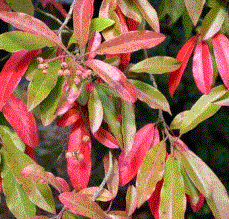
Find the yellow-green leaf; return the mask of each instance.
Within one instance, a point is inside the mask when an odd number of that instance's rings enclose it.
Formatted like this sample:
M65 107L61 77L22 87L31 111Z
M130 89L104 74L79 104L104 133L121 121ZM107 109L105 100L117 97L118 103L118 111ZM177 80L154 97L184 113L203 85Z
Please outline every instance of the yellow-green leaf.
M126 211L128 216L131 216L134 212L136 208L137 204L137 193L136 188L132 185L130 185L127 190L126 199Z
M34 7L31 0L6 0L6 1L10 6L13 10L13 11L26 13L27 14L34 15Z
M186 111L184 111L176 115L174 119L172 121L170 125L170 129L179 129L182 123L185 119L189 112L187 109Z

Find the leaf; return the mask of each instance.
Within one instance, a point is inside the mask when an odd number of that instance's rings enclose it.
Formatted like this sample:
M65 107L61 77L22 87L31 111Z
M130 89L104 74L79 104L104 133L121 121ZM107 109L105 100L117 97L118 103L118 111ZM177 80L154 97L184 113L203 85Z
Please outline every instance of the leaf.
M172 98L180 82L185 69L187 65L198 38L198 35L195 36L191 37L182 47L179 51L176 58L178 61L182 62L180 69L177 70L170 73L169 84L169 93Z
M186 199L185 195L183 178L181 172L179 161L170 155L169 155L166 162L164 178L164 182L161 191L160 209L159 210L161 219L176 218L184 218L186 207Z
M211 103L223 96L227 91L225 87L221 85L214 88L211 91L208 95L204 95L192 106L191 110L189 110L185 118L180 127L180 133L184 134L185 133L191 130L197 126L198 124L207 119L216 113L220 108L221 107L213 104Z
M229 69L228 66L229 62L228 49L229 43L229 39L224 35L220 33L219 33L215 35L212 40L213 48L216 61L219 72L224 84L228 89L229 87L229 78L227 73Z
M116 109L114 104L103 91L98 85L97 88L96 86L98 92L103 106L104 118L104 119L108 124L111 130L118 142L121 147L123 146L121 130L121 125L119 121L118 121ZM107 133L100 129L100 135L102 131L103 132L102 134L107 136ZM115 143L115 141L111 141L114 143ZM109 139L112 139L110 136ZM98 134L97 135L98 137Z
M5 152L2 153L3 157L3 161L1 165L2 167L1 173L3 180L2 180L4 192L4 194L6 201L7 206L14 216L19 219L23 219L27 217L32 217L36 215L36 208L34 204L30 201L27 195L24 191L22 187L17 181L6 162L4 159L4 154Z
M126 154L128 154L130 152L133 145L136 132L135 115L134 105L128 102L122 101L122 106L121 110L122 118L122 132L124 148Z
M34 164L34 161L26 155L16 148L16 145L12 144L12 140L10 140L11 133L8 127L0 126L0 135L3 142L4 158L13 174L17 181L22 185L23 189L28 196L31 202L32 202L39 207L44 210L52 213L55 214L55 207L53 197L51 191L51 190L47 184L41 184L33 182L29 180L21 175L23 168L31 164Z
M213 102L213 104L214 104L222 106L229 106L229 93L228 92L220 98Z
M139 23L143 22L142 21L142 17L138 7L136 7L135 3L132 1L126 0L128 1L124 0L119 0L118 3L120 8L122 12L125 16L125 17L130 18Z
M89 97L88 106L89 116L90 126L92 133L93 133L97 132L101 125L103 120L103 108L102 103L99 96L98 92L95 87L92 92L91 92Z
M149 106L150 107L156 109L161 109L171 114L170 108L169 104L167 100L161 92L155 88L148 84L137 80L130 80L134 85L136 87L139 100L140 100L148 104Z
M128 216L131 216L134 212L136 208L137 204L137 193L136 188L132 185L130 185L127 190L126 199L126 211Z
M58 61L51 62L49 65L51 66L48 68L48 72L46 76L41 70L37 69L37 70L32 80L29 85L28 90L28 102L27 104L29 108L29 110L32 110L34 108L44 100L49 94L56 84L58 77L57 70L60 69L61 64L59 59Z
M56 177L56 179L58 182L60 189L62 193L65 192L70 192L70 188L69 185L66 180L60 177Z
M204 5L206 1L207 0L185 0L185 2L186 8L191 19L194 25L195 26L196 26L201 14L203 10Z
M149 200L148 199L148 204L150 208L150 210L155 219L160 219L159 212L160 201L160 197L161 189L163 184L163 180L159 181L156 185L156 187Z
M87 42L89 35L89 31L93 14L94 9L93 6L94 0L79 0L75 2L73 10L73 19L74 33L77 39L77 41L81 49L84 48Z
M10 11L11 9L11 7L4 1L6 0L0 0L0 11Z
M112 198L113 200L116 196L118 192L119 178L119 174L118 163L117 159L113 158L112 161L113 165L113 169L111 174L108 180L107 181L107 186L109 191L112 195ZM103 159L104 170L105 172L105 176L107 175L109 167L109 158L108 153Z
M5 1L9 4L13 11L21 12L32 15L34 14L34 7L31 1L29 0L16 0L18 1L11 0L7 0Z
M206 40L210 38L216 34L221 28L225 19L227 13L225 9L223 7L216 3L216 6L212 8L205 18L204 19L201 28L200 33L203 40Z
M100 18L96 18L92 19L91 23L90 32L93 33L95 31L100 32L104 30L109 27L110 27L116 23L111 19L107 18L99 17Z
M72 156L67 157L67 169L69 177L73 187L76 191L78 191L86 187L87 187L88 184L91 171L91 145L90 134L85 127L83 123L83 121L82 121L78 123L77 123L73 126L72 130L69 136L68 149L68 151Z
M103 211L98 204L92 201L86 196L78 193L68 192L67 193L63 193L59 195L59 200L70 209L73 213L78 214L91 218L98 219L102 219L106 218L106 214Z
M57 125L62 127L67 126L73 125L75 122L81 118L80 113L78 107L78 106L76 103L73 107L73 108L70 109L63 115L57 120Z
M95 31L96 32L93 32L89 40L86 52L87 56L86 54L86 60L94 59L97 53L95 52L101 43L102 39L102 37L100 33Z
M133 65L129 70L129 71L137 73L141 73L145 72L151 74L162 74L168 72L174 71L180 68L181 64L180 62L175 59L171 57L165 56L153 56L155 57L148 58L138 63Z
M189 110L185 110L187 111L184 111L176 115L174 119L172 121L170 125L170 129L179 129L182 123L186 118L189 113Z
M136 175L142 163L145 156L152 144L154 144L155 134L155 129L154 124L151 123L147 125L138 130L135 136L135 140L133 146L131 150L127 155L124 150L121 153L118 160L119 168L119 182L120 186L123 186L130 182Z
M192 71L193 69L193 76L196 84L198 88L203 94L207 94L210 92L213 81L213 68L211 56L210 51L206 42L204 41L200 41L197 45L194 51L193 60Z
M99 54L110 54L127 53L137 51L137 50L151 48L156 46L165 40L165 36L163 34L154 32L152 31L145 30L141 31L131 31L121 34L118 36L112 39L106 41L101 44L97 49Z
M94 137L102 144L107 147L112 149L117 148L119 148L119 144L118 142L112 134L106 130L101 127L100 127L97 132L94 133Z
M136 0L135 3L137 7L140 11L142 15L154 31L159 33L160 32L160 28L158 16L156 11L147 0Z
M99 60L92 59L85 62L85 66L86 65L92 69L107 83L113 88L115 89L119 97L129 102L133 103L135 102L137 98L136 91L134 87L127 79L123 72L122 73L119 69L104 62Z
M126 215L128 214L124 211L109 211L109 215L108 213L110 219L130 219L133 217Z
M161 141L161 142L148 151L144 158L143 162L139 170L138 171L136 182L137 198L137 207L140 208L144 202L148 200L150 198L156 187L157 182L161 180L163 176L164 172L165 161L166 153L166 146L165 141Z
M3 68L0 74L0 110L1 112L2 108L6 103L13 92L15 88L16 88L29 65L32 60L36 55L40 53L40 51L33 51L29 52L25 50L22 50L15 53L8 59Z
M42 48L48 46L48 47L52 47L56 45L55 44L53 41L48 40L45 38L36 36L25 32L17 31L9 31L11 32L7 32L0 35L0 48L9 52L16 52L24 49L27 50L34 50Z
M27 32L31 34L43 37L50 40L54 42L62 48L64 48L64 46L62 43L60 38L43 22L27 14L26 14L19 12L7 12L3 11L1 12L0 13L0 19L10 24L16 28L25 32Z
M82 194L86 196L88 196L86 197L93 201L94 194L96 194L99 188L100 187L87 187L89 188L85 188L79 191L77 194ZM108 190L104 188L103 188L100 194L96 200L97 201L105 202L109 201L113 199L113 194Z
M44 101L40 104L41 114L41 120L43 125L46 126L50 124L55 119L57 115L55 113L57 109L59 103L63 88L64 79L63 77L59 77L57 82L55 86Z
M229 198L226 190L223 184L222 183L209 167L197 156L191 151L189 150L190 151L182 152L181 154L182 162L187 173L192 181L198 189L199 191L203 193L206 198L207 202L213 213L216 219L217 218L227 218L229 214Z
M8 101L5 105L2 110L4 115L6 119L14 129L25 144L33 148L37 146L39 142L38 133L38 129L36 121L32 113L28 111L26 104L24 104L21 100L16 97L12 95Z

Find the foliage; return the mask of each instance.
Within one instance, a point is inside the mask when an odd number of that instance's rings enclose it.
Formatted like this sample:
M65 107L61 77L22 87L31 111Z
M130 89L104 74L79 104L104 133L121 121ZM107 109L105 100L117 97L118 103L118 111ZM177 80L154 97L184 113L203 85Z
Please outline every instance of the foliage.
M0 19L17 29L0 35L0 49L13 53L5 64L0 74L0 131L1 179L0 192L3 192L9 209L16 218L113 218L118 219L131 218L135 211L147 202L154 218L163 219L184 218L190 205L195 214L208 206L215 218L224 219L229 217L229 198L225 186L204 161L191 151L181 138L183 134L194 131L219 111L222 106L228 106L228 99L229 78L227 73L229 68L229 39L225 34L228 30L228 17L226 5L223 1L210 0L162 1L158 4L144 0L103 0L99 12L99 17L94 18L94 0L74 0L67 13L59 2L42 0L35 8L30 0L18 1L1 0ZM197 88L201 94L189 108L173 116L170 126L165 118L174 112L170 99L177 94L181 95L180 89L183 75L190 72L188 62L192 59L192 71L194 83L188 85L192 91ZM67 151L64 146L51 148L39 144L38 127L35 115L45 127L55 122L60 128L70 127ZM183 22L182 38L186 40L179 50L171 50L172 55L164 54L165 47L169 46L165 32L165 28L175 24ZM65 172L69 178L64 179L51 172L51 162L59 162L61 154L65 154L66 167ZM127 189L125 210L110 209L120 190L125 185ZM61 25L58 30L53 30L43 21L34 16L34 11L38 11ZM92 170L98 161L104 168L104 177L99 185ZM19 82L25 77L29 84L26 93L27 101L20 97ZM138 122L139 110L138 104L142 104L142 111L149 112L154 119ZM38 164L34 150L38 151L37 158L58 151L59 157L53 155L46 158L46 165ZM63 208L58 212L54 200L57 191L59 201ZM37 215L36 210L37 206L52 216ZM55 14L55 9L65 19L63 24ZM48 4L54 16L43 10ZM98 150L98 143L104 147L105 154ZM168 92L159 88L168 83ZM111 207L105 208L103 202L109 203ZM72 17L73 27L67 25ZM93 152L99 154L94 162ZM217 84L221 78L223 84ZM197 132L198 137L205 138ZM180 35L174 32L176 38Z

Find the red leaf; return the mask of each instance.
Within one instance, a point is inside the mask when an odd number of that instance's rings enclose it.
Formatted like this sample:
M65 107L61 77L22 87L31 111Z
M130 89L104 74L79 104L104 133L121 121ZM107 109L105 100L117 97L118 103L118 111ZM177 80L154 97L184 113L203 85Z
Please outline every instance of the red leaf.
M32 113L28 111L28 108L26 104L16 97L12 95L8 101L3 108L3 113L6 119L14 129L18 135L22 140L25 144L33 148L37 146L39 141L38 138L38 129L35 118L34 117Z
M119 166L120 186L123 186L130 182L136 175L141 165L146 154L150 148L153 141L154 141L155 137L155 127L153 123L147 125L142 128L136 133L135 140L133 146L131 150L127 155L124 150L122 151L119 157Z
M35 152L34 148L30 147L26 145L25 149L25 153L37 163L36 156L35 157Z
M57 124L57 125L62 127L67 126L73 125L75 122L81 118L80 113L76 104L75 103L74 107L67 111L62 117L58 119Z
M203 206L205 199L204 195L202 195L204 194L200 192L199 195L199 199L196 205L194 205L193 201L192 203L192 198L188 195L186 193L187 200L190 204L193 210L193 212L198 212Z
M68 150L67 157L67 168L69 177L74 189L78 191L86 187L87 187L88 184L91 171L91 143L90 134L83 124L83 121L80 123L77 122L74 126L69 136Z
M8 59L3 68L0 74L0 110L1 112L2 108L6 103L17 86L28 67L30 63L34 57L41 53L41 50L28 51L26 50L22 50L17 52L16 52Z
M30 15L20 12L0 12L0 19L10 24L16 28L23 31L36 35L43 37L50 40L54 42L58 45L63 48L64 46L60 38L43 22L41 20L37 19Z
M193 62L193 76L196 84L198 88L203 94L207 94L210 92L212 83L213 81L213 67L212 63L211 56L207 43L204 41L200 41L197 45L194 51Z
M126 33L124 33L116 37L106 41L101 44L98 49L98 53L101 54L110 54L127 53L136 51L142 49L152 48L152 47L156 46L165 40L165 36L162 34L151 31L145 30L141 30L143 31L130 31Z
M102 144L109 148L113 149L115 148L119 148L119 146L118 142L112 134L106 130L101 127L100 127L98 131L94 133L94 137Z
M139 25L139 22L136 21L130 18L127 18L127 22L128 30L131 31L137 30Z
M4 1L6 0L0 0L0 11L7 11L11 10L11 7Z
M89 40L88 45L86 52L86 53L90 53L86 55L86 60L94 59L97 53L98 52L94 52L92 51L96 51L100 44L101 44L102 38L101 34L99 32L95 31L91 36Z
M61 192L70 192L70 188L68 182L67 184L66 180L60 177L56 177L56 179L58 182L59 186L61 190Z
M160 143L160 136L158 128L155 126L154 133L154 138L149 149L153 148L153 147L159 143Z
M181 62L182 62L180 69L170 73L169 83L169 93L172 98L175 92L175 91L180 83L182 76L187 65L190 57L195 46L198 36L199 35L195 36L194 36L187 41L182 47L178 53L176 59Z
M160 198L160 194L163 183L163 180L159 181L156 185L155 189L153 193L148 201L148 202L150 209L151 212L155 219L160 219L159 214Z
M86 65L91 68L106 82L113 88L115 89L119 97L126 101L134 103L137 99L137 95L135 87L129 82L123 72L122 72L117 68L106 63L102 61L94 59L85 62Z
M53 5L63 16L64 17L68 16L67 15L67 12L66 11L63 7L61 3L59 3L54 0L49 0L49 3Z
M229 89L229 78L228 74L229 70L229 54L228 50L229 46L229 39L224 35L220 33L218 33L213 37L212 41L214 52L215 57L219 73L222 79L225 86Z
M78 41L80 48L84 48L87 42L89 34L90 25L94 10L93 6L94 0L77 0L74 6L73 13L73 19L74 33Z
M0 173L0 195L2 191L2 184L1 171Z

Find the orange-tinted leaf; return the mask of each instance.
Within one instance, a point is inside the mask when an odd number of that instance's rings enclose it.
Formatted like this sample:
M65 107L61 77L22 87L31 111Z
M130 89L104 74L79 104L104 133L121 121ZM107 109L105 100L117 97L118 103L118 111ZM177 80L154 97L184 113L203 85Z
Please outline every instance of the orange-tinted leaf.
M228 53L229 43L229 39L224 35L220 33L218 33L213 37L212 41L214 52L215 57L219 73L222 79L225 86L229 89L229 78L228 74L229 70L229 57Z
M101 127L100 127L98 131L95 134L94 132L94 137L102 144L109 148L113 149L115 148L119 148L119 144L115 137L109 132Z
M182 62L180 69L170 73L169 84L169 90L170 96L173 96L179 84L185 69L188 63L190 57L195 46L198 36L199 35L195 36L194 36L187 41L182 47L179 51L176 58L178 61Z
M23 31L36 35L43 37L55 42L58 45L63 48L64 46L62 43L60 38L43 22L41 20L37 19L30 15L24 13L18 12L0 12L0 19L1 19L10 24L16 28Z
M133 214L137 206L137 195L136 188L132 185L130 186L129 186L127 191L126 198L126 211L128 215L129 216Z
M3 108L3 113L6 119L14 129L25 144L33 148L37 146L39 141L38 138L38 129L35 118L34 117L32 113L28 111L28 108L26 104L16 97L12 95L8 101Z
M84 48L88 40L89 32L91 21L93 14L93 10L94 12L93 6L94 0L77 0L75 3L73 11L73 19L74 33L77 39L78 45L79 43L80 48Z
M106 41L101 44L98 48L98 53L101 54L109 54L128 53L133 52L142 49L151 48L158 45L159 44L165 40L165 36L163 34L154 32L152 31L145 30L141 31L130 31L126 33L124 33L112 39Z
M151 146L153 141L154 141L155 135L155 131L154 133L155 128L153 123L147 125L142 128L136 133L135 140L133 146L131 150L127 155L124 150L120 154L118 162L119 166L119 177L120 175L119 182L120 186L123 186L130 182L136 175L138 170L140 167L146 154Z
M76 193L72 192L67 192L59 195L59 200L71 211L76 214L82 215L90 218L97 219L103 219L107 217L105 213L103 211L98 204L90 200L90 198L83 194Z
M148 151L144 158L143 162L138 172L136 181L137 197L137 204L138 208L146 201L150 198L156 187L157 182L161 180L163 176L164 172L165 161L166 155L166 145L165 141L161 141L161 142Z
M207 94L210 92L213 80L213 68L210 51L206 42L204 41L200 41L197 45L194 51L193 62L193 76L196 84L198 88L203 94Z
M7 11L11 10L11 7L4 1L6 0L0 0L0 11Z
M56 177L56 179L58 182L60 189L62 193L65 192L70 192L70 188L68 182L67 184L66 180L60 177Z
M86 58L87 60L94 59L97 53L95 52L101 43L102 39L102 37L100 33L96 31L94 31L89 40L86 52L86 55L87 53Z
M108 178L107 185L108 189L111 193L113 196L113 198L115 198L117 194L118 190L119 180L119 174L118 163L117 159L113 158L112 163L113 161L113 169L109 179ZM105 176L107 174L109 167L109 157L107 154L103 159L104 168L105 172Z
M88 184L91 171L91 143L90 134L85 127L83 123L83 121L80 122L75 124L69 136L69 140L68 147L69 156L67 156L67 171L74 189L78 191L86 187L87 187Z
M77 105L74 105L74 107L70 109L62 116L58 119L57 124L57 125L62 127L67 126L73 125L75 122L81 118L80 113L78 109Z
M156 187L149 200L148 199L148 204L150 208L150 210L155 219L160 219L159 214L160 198L160 194L163 183L163 180L159 181L156 185Z
M112 200L114 197L112 193L108 190L104 188L103 188L100 194L99 195L97 199L96 197L96 201L100 201L105 202ZM92 200L93 200L94 194L96 194L99 188L100 187L87 187L89 188L85 188L79 191L78 194L83 194L85 195Z
M0 74L0 110L1 112L3 106L4 106L16 87L20 81L22 76L23 76L27 69L30 63L34 57L41 53L41 50L36 50L32 51L20 50L22 51L15 52L8 60L5 64Z
M137 96L135 87L129 82L123 72L122 72L117 68L106 63L102 61L94 59L85 62L86 65L91 68L106 82L113 88L114 88L121 99L134 103L137 99Z
M158 16L156 11L147 0L136 0L135 3L138 8L145 19L154 31L159 33L160 32L160 28Z

